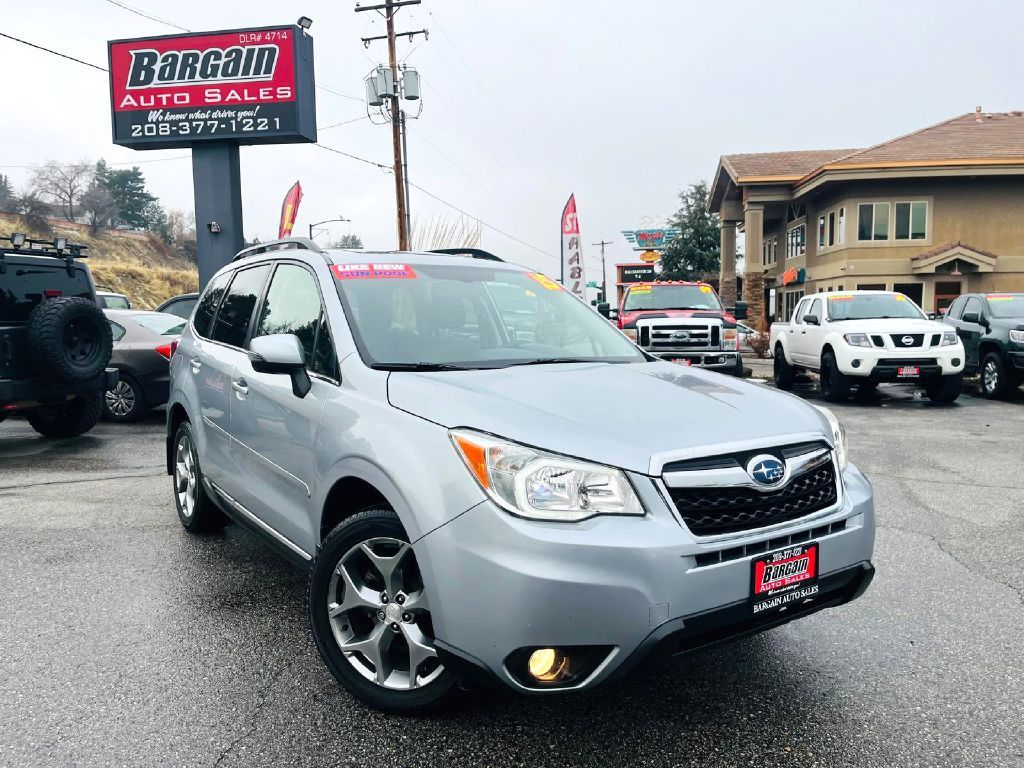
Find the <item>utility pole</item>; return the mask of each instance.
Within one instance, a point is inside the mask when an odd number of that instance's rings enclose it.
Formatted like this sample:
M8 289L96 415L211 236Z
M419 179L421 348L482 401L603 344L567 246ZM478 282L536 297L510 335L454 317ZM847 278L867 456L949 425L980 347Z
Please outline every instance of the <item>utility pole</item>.
M407 169L405 161L406 153L404 146L404 113L400 106L401 87L396 50L396 33L394 23L394 17L397 10L403 6L420 4L421 0L386 0L382 3L368 6L356 5L355 12L378 11L385 17L387 35L362 38L364 45L368 47L370 42L386 38L388 44L389 66L392 77L392 88L390 110L390 120L392 127L393 153L393 167L395 179L396 201L396 221L400 251L410 250L410 225L408 213L408 187L406 179ZM418 34L427 34L425 29L398 33L411 39Z
M602 268L602 279L601 281L603 301L608 302L608 296L606 288L605 254L605 246L612 243L614 241L605 241L604 240L591 244L600 247Z

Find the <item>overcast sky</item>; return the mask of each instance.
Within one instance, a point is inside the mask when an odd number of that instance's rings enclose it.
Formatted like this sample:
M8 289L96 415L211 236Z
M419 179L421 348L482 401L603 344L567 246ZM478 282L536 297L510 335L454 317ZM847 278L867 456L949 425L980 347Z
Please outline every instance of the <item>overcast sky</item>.
M570 191L577 196L584 243L610 239L608 265L629 259L630 250L619 231L662 222L677 206L676 194L689 182L712 176L720 153L866 146L982 106L987 112L1024 108L1020 82L1024 53L1019 41L1024 5L1014 2L736 2L560 0L428 0L400 11L398 29L431 29L429 41L401 42L399 55L421 71L424 83L423 114L410 125L410 179L428 191L533 247L519 244L484 226L482 245L518 262L558 274L559 214ZM186 150L136 151L111 145L106 75L1 38L3 96L0 112L0 164L19 187L29 178L25 163L105 158L112 163L140 163L150 188L168 208L192 209L191 164ZM344 0L297 2L194 0L131 0L131 6L195 31L293 23L300 13L313 17L317 82L358 99L316 91L320 143L385 164L391 163L390 130L364 119L332 129L322 127L365 116L362 79L387 53L381 42L364 49L359 37L383 33L383 22L373 13L355 14ZM342 214L354 223L332 225L332 235L356 232L370 249L395 246L393 178L375 168L304 144L242 148L245 235L268 239L275 236L282 195L299 178L305 192L296 227ZM139 17L105 0L0 0L0 30L105 66L107 39L175 33L169 26ZM458 214L413 189L413 218ZM596 280L597 247L587 247L588 264Z

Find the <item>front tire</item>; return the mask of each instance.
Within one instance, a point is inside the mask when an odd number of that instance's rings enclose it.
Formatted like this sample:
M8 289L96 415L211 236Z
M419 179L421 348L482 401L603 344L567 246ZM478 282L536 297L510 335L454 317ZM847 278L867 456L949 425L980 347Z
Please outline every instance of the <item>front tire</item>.
M833 353L827 351L822 358L820 374L820 388L822 396L827 402L840 403L847 401L850 396L852 384L849 378L840 372Z
M325 663L342 686L369 706L393 713L415 713L435 708L449 695L456 683L456 676L440 663L433 641L433 631L427 599L428 590L417 566L414 553L396 513L387 506L376 506L364 510L343 521L325 538L312 569L309 602L312 631L318 649Z
M962 373L943 377L937 382L929 384L926 389L926 394L932 402L944 404L948 404L954 402L958 397L962 389Z
M795 371L785 358L785 354L781 344L776 344L773 360L773 378L776 387L781 390L788 391L792 389L795 377Z
M191 533L213 532L222 530L230 519L217 507L205 490L194 437L189 422L184 422L179 426L174 439L174 466L172 475L175 505L182 526Z
M995 352L989 352L985 357L981 369L981 385L984 396L991 399L1003 399L1009 395L1015 384L1007 373L1005 365L1000 355Z
M91 394L78 396L73 399L58 405L45 405L29 410L26 415L27 420L36 432L48 438L68 438L78 436L92 429L99 420L103 405L102 394Z
M118 381L114 388L105 392L103 414L105 418L111 421L123 423L140 421L150 410L144 391L136 380L121 372Z

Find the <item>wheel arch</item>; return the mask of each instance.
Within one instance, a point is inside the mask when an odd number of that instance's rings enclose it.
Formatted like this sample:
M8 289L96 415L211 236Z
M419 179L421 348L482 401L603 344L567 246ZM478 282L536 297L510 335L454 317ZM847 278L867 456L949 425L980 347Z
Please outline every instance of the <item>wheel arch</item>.
M337 525L367 507L382 504L386 505L396 512L412 543L422 534L412 520L411 508L401 491L382 468L365 459L352 457L335 466L325 487L322 499L314 508L319 511L319 519L314 521L318 537L315 543L317 550L325 538Z
M979 370L985 358L989 353L995 353L1005 362L1004 356L1005 351L1002 343L995 339L982 339L979 345L978 360Z
M179 402L174 402L167 407L167 432L165 444L166 448L166 471L169 476L173 473L173 443L175 434L182 423L187 422L191 423L188 413L184 405Z

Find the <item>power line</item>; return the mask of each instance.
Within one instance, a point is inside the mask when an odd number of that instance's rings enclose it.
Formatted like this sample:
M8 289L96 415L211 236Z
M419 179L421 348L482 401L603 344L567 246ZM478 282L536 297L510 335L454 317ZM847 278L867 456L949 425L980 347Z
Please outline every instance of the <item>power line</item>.
M319 142L313 145L327 151L353 159L369 165L377 167L389 173L394 172L390 166L373 161L323 144Z
M7 38L25 45L89 67L106 73L108 70L105 68L77 58L10 35L0 31L0 36Z
M149 14L139 9L118 1L119 0L107 0L107 2L119 7L141 17L166 25L185 32L191 32L191 30L180 26L164 19Z
M186 159L191 159L190 155L179 156L124 162L107 163L108 166L133 166L141 164L172 161ZM40 164L18 164L0 165L0 168L12 168L31 169L44 167L48 164ZM77 165L83 165L76 163L58 163L57 166L62 167L71 167ZM91 163L85 163L86 166Z
M358 117L343 121L338 122L324 126L318 126L318 131L326 130L357 122L370 119L368 115L363 115Z

